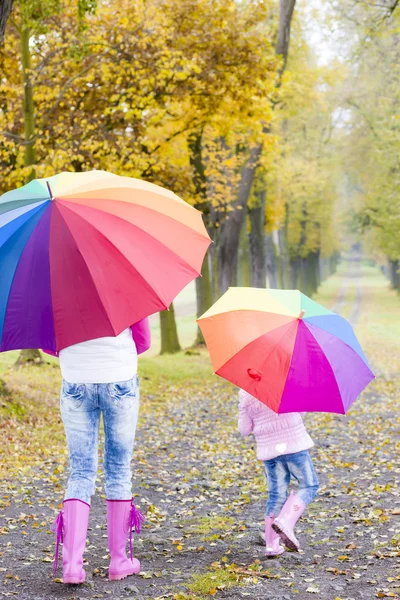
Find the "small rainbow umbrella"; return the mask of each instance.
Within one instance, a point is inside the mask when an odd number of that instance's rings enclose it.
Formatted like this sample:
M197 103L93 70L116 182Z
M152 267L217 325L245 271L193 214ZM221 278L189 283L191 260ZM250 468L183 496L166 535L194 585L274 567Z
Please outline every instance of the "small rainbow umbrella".
M315 302L297 290L284 290L241 288L230 288L198 321L210 353L215 373L245 390L278 413L301 412L328 412L345 414L362 391L374 377L362 350L351 327L346 320Z
M88 339L116 335L135 322L159 310L166 309L179 291L200 274L202 261L210 241L200 213L170 191L150 183L101 171L82 173L67 172L45 179L37 179L0 197L0 351L28 348L44 348L55 351Z

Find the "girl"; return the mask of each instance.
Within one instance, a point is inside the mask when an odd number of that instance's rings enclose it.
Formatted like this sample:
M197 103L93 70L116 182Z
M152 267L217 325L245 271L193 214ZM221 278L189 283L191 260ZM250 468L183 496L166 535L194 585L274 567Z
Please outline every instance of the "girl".
M257 442L257 459L264 461L266 475L268 483L269 496L266 508L265 525L266 556L277 556L285 551L279 542L280 538L289 549L298 551L299 543L294 534L293 528L307 506L316 496L319 485L312 461L308 451L314 444L306 430L300 413L277 414L244 390L239 391L239 419L238 424L240 435L246 436L253 432ZM288 498L288 488L291 476L298 481L298 491L296 495L292 492Z
M79 584L84 582L83 555L86 543L91 497L94 493L98 462L98 440L100 417L102 412L105 437L105 451L104 462L107 516L108 544L111 556L109 575L110 580L119 580L140 571L140 563L132 554L132 527L140 533L140 523L144 518L134 506L131 487L131 461L139 408L139 386L137 374L137 355L150 348L150 332L148 320L144 319L115 337L109 337L91 340L60 350L59 357L63 380L61 394L61 413L69 449L70 475L63 505L54 527L57 537L54 572L57 568L59 542L63 540L63 583ZM130 559L126 554L127 535L130 534Z

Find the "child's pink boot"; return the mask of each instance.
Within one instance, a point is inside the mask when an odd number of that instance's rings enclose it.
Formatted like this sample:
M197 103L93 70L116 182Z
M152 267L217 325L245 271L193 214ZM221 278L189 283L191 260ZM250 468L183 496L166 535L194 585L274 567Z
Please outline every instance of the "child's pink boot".
M265 517L265 536L266 548L265 555L271 557L277 556L281 554L286 550L280 545L280 538L279 534L275 533L272 528L272 524L274 521L274 516L272 513L269 517Z
M287 548L298 552L300 545L294 534L294 526L304 512L306 505L299 496L291 492L278 517L273 521L272 528L280 537Z

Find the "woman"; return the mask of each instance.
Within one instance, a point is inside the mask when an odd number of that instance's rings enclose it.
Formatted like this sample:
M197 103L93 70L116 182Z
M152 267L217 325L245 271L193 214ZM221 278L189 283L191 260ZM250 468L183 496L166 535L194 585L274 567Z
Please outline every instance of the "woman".
M54 572L57 568L59 542L63 541L63 583L79 584L84 582L83 553L85 548L91 497L94 493L98 462L98 440L100 417L102 412L105 437L104 465L107 512L108 543L111 556L109 575L110 580L119 580L140 571L140 563L132 554L132 528L140 533L140 522L145 519L135 507L132 498L130 465L138 417L139 403L139 386L137 374L137 356L150 348L150 331L148 319L144 319L117 336L90 340L64 349L59 353L60 365L63 378L61 394L61 413L68 443L70 464L70 475L62 510L57 518L54 529L57 533L57 539ZM128 532L130 536L130 558L125 554Z

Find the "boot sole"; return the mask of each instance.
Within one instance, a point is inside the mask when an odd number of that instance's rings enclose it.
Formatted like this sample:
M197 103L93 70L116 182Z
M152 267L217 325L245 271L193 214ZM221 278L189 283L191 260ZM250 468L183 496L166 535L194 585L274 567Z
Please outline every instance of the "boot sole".
M280 525L275 522L272 525L272 529L279 535L286 547L293 551L294 551L298 552L300 546L288 536L286 532L280 526Z
M140 570L141 569L138 570L120 573L112 573L114 574L109 573L109 580L111 581L115 581L124 579L130 576L139 574Z
M79 585L85 582L85 578L81 579L77 577L63 577L63 582L64 584Z
M286 551L284 550L286 549L282 548L277 552L266 552L265 555L268 558L274 558L281 555Z

